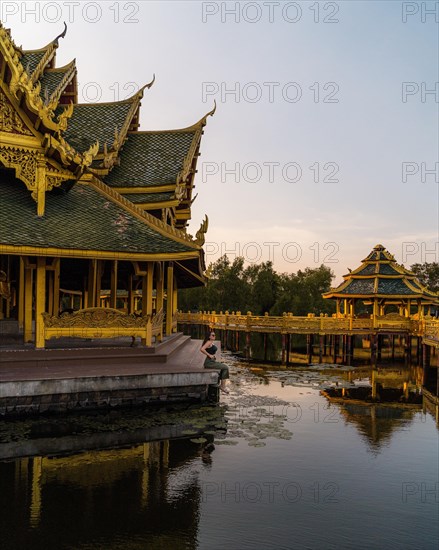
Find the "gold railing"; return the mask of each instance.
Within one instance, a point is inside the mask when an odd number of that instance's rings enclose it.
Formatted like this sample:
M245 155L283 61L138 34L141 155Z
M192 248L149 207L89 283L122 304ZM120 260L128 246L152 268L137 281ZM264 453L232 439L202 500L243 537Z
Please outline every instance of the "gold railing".
M439 318L434 320L425 320L423 324L424 324L423 329L423 335L424 339L429 341L435 344L439 344Z
M423 319L407 318L394 314L364 318L320 315L294 316L288 313L281 316L253 316L250 311L246 316L240 313L222 313L211 312L189 313L178 312L177 317L179 324L196 324L218 329L251 332L290 334L310 334L314 333L329 334L367 334L376 331L380 332L393 331L398 332L402 331L426 338L433 342L439 343L439 320L427 317Z

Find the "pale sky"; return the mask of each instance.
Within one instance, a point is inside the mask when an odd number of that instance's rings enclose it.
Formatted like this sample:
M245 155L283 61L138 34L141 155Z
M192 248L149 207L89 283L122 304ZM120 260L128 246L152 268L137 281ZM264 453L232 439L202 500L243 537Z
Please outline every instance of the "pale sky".
M11 30L15 42L27 49L41 48L62 31L64 19L69 27L57 53L57 67L77 59L80 102L112 101L130 96L156 74L156 81L142 101L141 130L181 128L194 124L217 103L216 114L208 119L201 147L190 231L194 235L206 213L210 219L205 248L207 265L228 250L230 259L242 254L248 262L272 260L277 271L292 272L324 263L335 271L337 284L348 268L356 268L375 244L382 243L406 267L416 262L439 261L439 171L438 156L439 64L438 60L439 6L437 2L362 1L312 2L138 2L39 1L17 2L0 0L0 18Z

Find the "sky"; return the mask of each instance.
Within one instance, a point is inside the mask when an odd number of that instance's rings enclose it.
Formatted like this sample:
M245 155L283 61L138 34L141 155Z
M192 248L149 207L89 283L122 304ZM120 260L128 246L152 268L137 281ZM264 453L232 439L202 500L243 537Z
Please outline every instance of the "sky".
M23 49L41 48L62 32L64 20L69 28L57 52L57 67L77 59L80 102L113 101L128 98L156 75L155 84L143 95L140 130L185 128L195 123L216 105L216 114L208 119L201 145L189 233L195 234L206 213L210 221L205 247L207 265L226 252L231 260L242 255L248 264L272 260L276 271L290 273L324 264L333 270L338 284L349 268L355 269L377 243L383 244L402 265L439 261L439 2L361 1L284 2L280 1L246 2L39 1L17 2L0 0L0 19Z

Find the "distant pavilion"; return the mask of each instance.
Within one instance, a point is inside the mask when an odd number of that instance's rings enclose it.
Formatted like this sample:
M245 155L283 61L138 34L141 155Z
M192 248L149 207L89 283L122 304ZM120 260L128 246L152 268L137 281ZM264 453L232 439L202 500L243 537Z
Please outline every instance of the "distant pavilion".
M358 268L343 276L344 282L337 287L323 294L324 298L336 300L336 316L344 315L353 317L356 313L356 308L361 303L367 306L372 306L370 313L375 317L393 313L405 317L409 317L414 314L420 318L426 313L430 313L430 307L439 305L439 296L422 285L413 272L398 264L393 256L379 243L373 249Z

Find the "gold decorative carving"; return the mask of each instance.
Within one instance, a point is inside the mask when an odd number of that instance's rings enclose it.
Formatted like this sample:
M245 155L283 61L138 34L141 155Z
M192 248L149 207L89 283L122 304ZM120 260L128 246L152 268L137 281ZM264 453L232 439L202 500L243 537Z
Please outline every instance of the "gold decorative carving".
M4 271L0 271L0 297L2 297L5 299L9 300L11 297L11 292L10 283L7 282L7 276L5 272Z
M62 111L57 118L60 131L65 131L67 128L68 123L68 119L70 119L73 113L74 107L73 102L71 102L66 108L62 110Z
M149 320L149 315L139 316L132 314L126 314L118 310L110 308L87 308L71 313L65 313L59 316L52 316L47 313L43 313L44 323L46 328L117 328L144 328Z
M187 193L187 189L185 184L177 184L175 191L175 197L180 201L181 201L185 198L186 198Z
M163 309L160 309L152 318L152 326L153 332L156 330L161 329L163 324L164 318L164 313Z
M198 245L203 246L205 242L205 235L207 231L208 227L208 218L205 214L205 218L201 224L199 229L196 233L196 237L195 241Z
M15 168L17 178L21 179L29 190L34 191L36 188L36 181L37 159L38 155L36 152L28 150L22 150L15 147L8 149L4 148L0 150L0 160L7 168Z
M19 134L33 136L32 132L27 128L12 105L9 101L4 93L0 87L0 130L2 131Z

